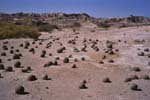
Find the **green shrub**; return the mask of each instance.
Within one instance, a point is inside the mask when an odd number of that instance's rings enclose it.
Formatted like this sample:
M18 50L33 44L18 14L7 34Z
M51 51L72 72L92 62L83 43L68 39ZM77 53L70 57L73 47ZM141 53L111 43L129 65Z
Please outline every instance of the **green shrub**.
M15 38L35 38L33 39L39 38L37 37L41 34L37 32L39 31L34 27L21 25L16 25L12 23L4 22L0 22L0 39L4 39Z
M39 30L39 31L43 32L41 31L46 32L52 32L54 29L58 29L58 26L56 25L44 24L40 25L37 26Z
M111 25L107 23L99 23L98 26L103 28L107 28L111 27Z
M73 24L68 27L74 28L78 28L82 26L81 23L77 22L73 23L71 23Z

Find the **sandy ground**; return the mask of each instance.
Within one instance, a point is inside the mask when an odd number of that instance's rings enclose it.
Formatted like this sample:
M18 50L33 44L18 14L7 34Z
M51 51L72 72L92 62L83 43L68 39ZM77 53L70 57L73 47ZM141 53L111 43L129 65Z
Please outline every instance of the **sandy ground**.
M148 52L144 51L145 47L150 49L150 26L144 26L142 27L134 27L119 29L102 30L95 27L95 32L90 32L94 28L86 27L81 29L74 32L70 29L64 29L61 31L56 31L50 34L48 33L42 33L41 40L35 41L35 45L31 43L35 40L29 39L20 39L0 40L0 53L6 52L6 56L0 56L0 59L2 59L2 63L5 67L9 66L13 66L13 72L7 72L4 70L0 70L0 74L4 77L0 79L0 100L148 100L150 97L150 80L140 79L144 75L150 76L150 64L149 66L150 58L145 55L150 54L149 50ZM115 53L112 55L105 53L106 45L107 40L114 42L113 49ZM22 66L25 68L30 66L32 70L30 73L24 73L21 71L23 68L15 68L13 64L17 61L20 61ZM24 86L26 92L30 94L20 95L16 94L15 91L16 87L20 86ZM59 56L58 65L53 65L49 67L43 67L46 62L51 61L56 61L57 56L58 58ZM12 58L14 54L9 53L11 49L14 50L14 53L21 53L22 55L21 59L16 60ZM133 75L138 75L139 79L133 80L130 82L124 82L125 79ZM137 83L140 91L135 91L130 89L132 83ZM83 79L87 81L86 86L89 88L85 89L80 89L79 87L83 81ZM28 77L33 74L38 78L36 81L27 81ZM25 45L25 41L29 41L30 45L28 49L18 46L21 44ZM95 51L91 46L97 40L99 41L95 44L99 49L99 51ZM105 83L102 81L105 77L109 77L112 83ZM67 49L62 53L57 53L58 49L63 46ZM69 63L63 63L63 59L71 55L73 56L69 58ZM44 58L40 57L42 50L46 50L46 55ZM134 67L138 67L142 70L138 72L130 70ZM42 78L46 74L53 80L43 80ZM29 53L30 48L35 48L35 54ZM85 43L87 47L87 52L81 51L84 46ZM75 40L76 44L69 44L68 41L71 40ZM138 56L138 53L142 51L146 54L143 56ZM9 50L2 50L3 45L7 46ZM51 42L51 47L47 48L46 49L46 45ZM74 48L78 48L80 52L74 52ZM107 62L111 59L115 60L113 63ZM72 68L72 64L76 64L77 68ZM106 60L101 58L106 54ZM100 65L99 61L103 61L105 63ZM86 61L82 61L82 57L84 57ZM9 42L7 44L3 43L7 41ZM49 56L49 53L52 53L52 56ZM79 60L76 62L73 60L75 59ZM85 38L86 42L82 43ZM18 48L19 52L15 52ZM146 42L140 42L144 40ZM15 48L10 48L13 46ZM115 51L117 49L120 51ZM122 40L119 42L117 41Z

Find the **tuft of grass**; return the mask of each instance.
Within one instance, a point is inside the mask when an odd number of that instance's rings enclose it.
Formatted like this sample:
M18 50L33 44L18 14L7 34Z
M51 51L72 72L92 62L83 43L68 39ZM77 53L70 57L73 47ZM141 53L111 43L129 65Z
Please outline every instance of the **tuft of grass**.
M112 26L108 23L100 23L99 22L98 27L106 28L106 29L111 27Z
M0 22L0 39L4 39L15 38L32 38L37 39L40 35L40 34L36 28L35 27L20 25L16 25L12 23L4 22Z

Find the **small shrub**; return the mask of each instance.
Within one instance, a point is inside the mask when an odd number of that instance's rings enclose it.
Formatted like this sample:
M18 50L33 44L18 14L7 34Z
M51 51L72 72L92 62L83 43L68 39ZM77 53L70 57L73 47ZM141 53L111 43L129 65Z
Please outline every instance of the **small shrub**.
M2 48L4 49L2 50L8 50L8 48L5 44Z
M47 51L43 50L40 56L43 57L45 57L46 53L46 52Z
M14 54L13 59L20 59L20 55L18 54Z
M69 58L67 57L65 57L63 61L65 63L69 63Z
M9 66L7 67L6 67L5 71L8 72L12 72L13 71L13 67Z
M28 78L28 81L36 81L37 79L38 78L34 75L30 75Z
M33 48L32 48L28 51L34 53L35 53L35 49Z
M0 70L4 70L5 68L3 64L0 64Z
M83 57L80 59L83 61L85 61L85 58Z
M81 89L88 89L88 87L86 85L87 81L86 83L85 80L84 80L79 87Z
M47 62L45 65L44 63L44 67L48 67L54 64L52 63L54 62L51 61Z
M131 78L127 78L123 81L126 82L131 82L133 80Z
M0 59L0 63L2 63L2 59Z
M25 92L25 88L23 86L19 86L15 89L15 93L19 95L27 94L27 92Z
M3 52L2 51L1 56L6 56L6 54L7 53Z
M137 72L141 71L139 67L134 67L130 70Z
M10 54L14 54L14 51L12 50L10 50Z
M78 65L74 64L73 63L72 68L77 68L77 66Z
M21 67L21 62L20 61L16 61L14 65L14 67L19 68Z
M149 48L145 48L144 50L145 52L149 52Z
M76 62L78 62L78 59L76 58L73 60Z
M59 64L57 63L59 62L55 61L54 60L53 65L57 66Z
M103 82L106 83L111 83L110 79L107 77L103 79Z
M144 56L146 54L144 52L140 52L139 51L138 56Z
M33 70L31 68L29 65L28 67L21 70L23 73L28 73Z
M144 75L140 77L142 78L140 79L149 80L150 80L150 77L148 75Z
M82 26L81 23L77 22L73 23L71 26L72 28L77 27L77 28Z
M66 49L67 48L63 47L59 49L58 48L57 53L63 53L64 49L65 51Z
M104 62L103 61L99 61L99 64L104 64Z
M4 78L3 77L0 72L0 78Z
M98 27L106 28L106 29L111 27L111 25L107 23L100 23L99 22Z
M114 61L115 60L111 59L107 61L110 63L114 63Z
M138 85L134 83L132 85L131 83L130 89L134 91L140 90L138 88Z
M51 78L49 78L47 74L43 76L43 80L51 80Z
M136 75L131 75L130 79L131 77L131 80L135 80L140 78Z
M47 23L42 23L44 24L41 24L37 26L39 31L42 32L50 32L50 33L55 29L59 29L57 25L51 25Z

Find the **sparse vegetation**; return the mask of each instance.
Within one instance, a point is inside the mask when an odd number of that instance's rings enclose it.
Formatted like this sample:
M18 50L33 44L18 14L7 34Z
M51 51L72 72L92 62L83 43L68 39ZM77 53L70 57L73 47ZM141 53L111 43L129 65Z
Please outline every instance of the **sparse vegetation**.
M88 87L86 85L87 82L84 80L79 87L81 89L88 89Z
M141 89L139 89L137 84L133 83L132 85L131 83L130 89L134 91L137 91Z
M13 59L20 59L20 55L18 54L14 54Z
M25 92L25 90L24 86L18 86L17 88L16 86L15 92L16 94L21 95L28 94L28 92Z
M21 62L20 61L16 61L14 65L14 67L19 68L21 67Z
M67 57L65 57L63 61L65 63L69 63L69 58Z
M8 72L12 72L13 71L13 67L11 66L7 66L9 67L6 67L5 71Z
M0 70L4 70L5 68L3 64L0 64Z
M141 71L139 67L134 67L130 70L137 72Z
M127 78L123 81L126 82L131 82L133 80L131 78Z
M28 78L28 81L36 81L37 79L38 78L34 75L30 75Z
M142 78L140 79L149 80L150 80L150 77L148 75L144 75L140 77Z
M51 80L51 78L49 78L47 74L45 75L44 75L42 79L45 80Z
M103 80L104 83L111 83L111 80L107 77L106 76Z
M105 28L106 29L111 27L112 26L108 23L99 23L98 26L99 27Z
M16 25L12 23L0 22L0 39L4 39L15 38L39 38L37 37L41 34L39 34L37 29L34 27L27 26L21 25Z
M50 32L50 33L55 29L59 29L57 25L52 25L48 23L41 23L43 22L37 24L37 26L39 31L42 32Z

